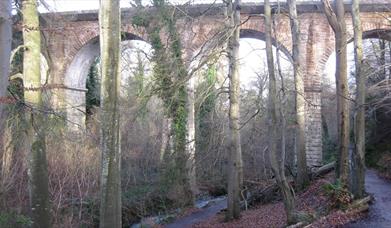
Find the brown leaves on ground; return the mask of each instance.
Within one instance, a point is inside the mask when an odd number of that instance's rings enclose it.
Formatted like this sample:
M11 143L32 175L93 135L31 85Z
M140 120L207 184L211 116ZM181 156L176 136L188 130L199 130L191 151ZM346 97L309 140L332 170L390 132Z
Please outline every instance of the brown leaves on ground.
M322 186L332 181L332 175L329 175L324 178L316 180L308 187L306 191L298 194L297 197L297 207L300 211L304 211L314 218L322 217L308 227L319 228L337 227L359 218L363 214L352 212L354 211L346 213L338 210L332 210L327 216L321 217L323 215L327 213L331 207L331 202L328 197L323 191ZM283 203L281 202L274 203L263 205L259 205L250 210L244 211L241 214L241 218L230 222L224 222L224 213L220 213L209 220L197 224L192 227L197 228L273 228L286 227L286 215Z
M269 227L271 228L276 227L284 227L286 219L286 215L284 210L284 206L282 202L272 204L262 205L255 208L241 213L241 218L230 222L224 222L225 213L221 213L211 219L195 225L192 227L197 228L233 228Z
M355 212L356 211L344 212L339 210L337 211L333 211L328 215L319 219L307 227L310 228L323 228L338 227L340 226L359 219L360 218L364 216L364 214Z

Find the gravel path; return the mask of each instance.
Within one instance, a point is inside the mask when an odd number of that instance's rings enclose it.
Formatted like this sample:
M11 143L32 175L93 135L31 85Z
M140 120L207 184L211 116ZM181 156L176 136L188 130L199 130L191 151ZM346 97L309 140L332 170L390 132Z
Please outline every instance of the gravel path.
M352 223L343 227L348 228L391 228L391 182L381 178L372 170L368 170L366 173L366 191L373 196L375 200L373 204L370 205L369 213L367 217Z

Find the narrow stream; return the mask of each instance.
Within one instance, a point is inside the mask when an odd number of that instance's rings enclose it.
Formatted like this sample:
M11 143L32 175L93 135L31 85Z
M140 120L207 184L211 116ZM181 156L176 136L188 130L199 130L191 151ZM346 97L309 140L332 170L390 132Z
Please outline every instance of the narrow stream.
M208 202L208 205L206 205L201 210L194 213L188 216L179 219L172 223L165 226L167 228L187 228L197 223L208 219L214 216L219 212L222 210L227 208L227 201L226 197L218 197L220 198L215 198L215 199Z

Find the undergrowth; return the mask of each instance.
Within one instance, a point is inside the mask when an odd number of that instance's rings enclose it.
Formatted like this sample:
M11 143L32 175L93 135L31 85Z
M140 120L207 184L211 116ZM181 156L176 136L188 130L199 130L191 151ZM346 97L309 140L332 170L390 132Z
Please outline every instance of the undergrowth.
M343 187L340 180L337 180L336 183L328 183L324 185L323 186L323 190L330 199L331 208L344 209L346 209L351 202L352 202L353 196L347 189Z

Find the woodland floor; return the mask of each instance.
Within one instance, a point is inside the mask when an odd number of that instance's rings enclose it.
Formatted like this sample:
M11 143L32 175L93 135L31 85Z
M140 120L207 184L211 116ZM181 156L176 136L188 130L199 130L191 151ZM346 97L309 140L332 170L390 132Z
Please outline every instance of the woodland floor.
M241 218L237 220L229 222L224 222L224 213L220 211L226 208L226 200L221 200L204 209L195 212L187 216L180 218L174 222L165 226L168 228L184 228L188 227L199 228L270 228L286 227L286 217L282 201L256 206L249 210L241 212ZM347 213L337 210L332 210L330 214L318 220L309 227L316 228L342 227L351 228L371 227L380 228L384 228L391 227L391 182L378 177L375 171L368 170L366 174L366 186L367 192L373 196L375 201L370 207L370 212L367 214ZM314 216L326 211L330 206L330 200L325 193L322 186L333 181L333 173L324 178L316 180L308 187L306 191L297 195L297 205L300 211L305 211Z

